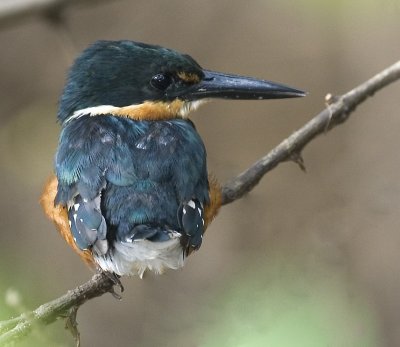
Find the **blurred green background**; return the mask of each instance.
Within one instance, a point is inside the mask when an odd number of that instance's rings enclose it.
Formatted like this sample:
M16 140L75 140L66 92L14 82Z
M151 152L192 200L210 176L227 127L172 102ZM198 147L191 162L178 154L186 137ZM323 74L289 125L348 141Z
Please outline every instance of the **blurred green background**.
M399 221L400 184L399 177L400 84L396 84L379 93L359 108L349 122L313 142L304 152L306 175L293 163L283 164L266 176L251 194L223 209L208 231L201 250L189 258L184 269L158 276L124 279L125 291L121 303L109 295L90 301L79 310L78 320L83 346L228 346L309 347L400 346L400 242ZM223 182L236 175L290 134L323 108L325 94L342 94L400 58L400 0L320 1L316 0L278 1L121 0L104 2L93 6L71 6L64 12L67 33L38 18L31 18L0 29L0 178L0 319L5 319L57 297L89 278L91 274L61 239L50 222L45 219L38 202L46 178L50 175L59 131L55 118L57 103L67 69L76 54L95 39L129 39L163 45L189 54L208 69L254 76L281 82L309 91L305 99L262 102L239 102L217 101L204 106L192 116L207 146L209 169ZM21 346L73 346L74 342L61 321L33 333Z

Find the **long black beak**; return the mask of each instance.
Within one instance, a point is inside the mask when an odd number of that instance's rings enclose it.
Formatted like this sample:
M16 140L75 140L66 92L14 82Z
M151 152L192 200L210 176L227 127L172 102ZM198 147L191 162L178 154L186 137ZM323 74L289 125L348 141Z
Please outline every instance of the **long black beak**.
M211 71L207 70L203 70L204 74L204 78L198 83L192 86L192 89L186 90L185 97L189 100L195 100L207 98L243 99L249 100L253 99L257 100L301 97L306 95L306 93L302 91L284 85L269 81L256 79L254 78Z

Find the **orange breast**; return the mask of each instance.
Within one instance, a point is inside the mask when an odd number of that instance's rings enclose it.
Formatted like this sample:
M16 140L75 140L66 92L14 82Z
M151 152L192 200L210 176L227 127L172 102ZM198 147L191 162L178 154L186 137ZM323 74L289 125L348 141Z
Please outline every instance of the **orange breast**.
M92 268L94 268L95 264L92 255L90 251L83 251L78 248L75 243L69 226L67 211L67 207L59 205L55 206L54 201L57 191L58 182L56 177L53 174L48 180L46 184L40 200L41 205L46 215L56 226L61 235L68 244L82 259L82 260Z
M208 226L216 216L218 213L221 206L222 200L222 193L221 188L219 184L215 178L210 175L209 176L209 188L210 202L209 204L205 206L204 214L205 218L205 230Z

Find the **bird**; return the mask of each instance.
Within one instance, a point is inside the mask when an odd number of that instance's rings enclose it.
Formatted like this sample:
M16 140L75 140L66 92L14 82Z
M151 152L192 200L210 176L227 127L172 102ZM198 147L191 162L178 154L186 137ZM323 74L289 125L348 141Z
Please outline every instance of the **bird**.
M189 114L210 99L232 99L257 100L302 97L305 92L282 84L260 79L213 71L202 68L191 56L161 46L126 40L113 41L101 40L93 43L78 56L69 70L60 100L57 117L61 130L55 158L55 170L45 185L40 201L47 217L52 220L67 243L90 267L118 278L122 276L142 276L148 270L161 275L166 269L181 269L190 254L201 247L205 231L220 209L221 203L221 186L207 170L206 148Z

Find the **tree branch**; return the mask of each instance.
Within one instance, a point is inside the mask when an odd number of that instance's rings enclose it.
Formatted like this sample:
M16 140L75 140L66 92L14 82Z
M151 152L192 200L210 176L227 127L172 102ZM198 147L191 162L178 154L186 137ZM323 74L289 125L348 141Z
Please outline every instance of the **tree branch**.
M37 17L44 17L50 19L61 18L61 15L65 8L71 5L86 4L93 4L101 1L105 2L107 0L2 0L0 4L0 27L14 25L28 18Z
M47 325L55 321L57 318L69 316L69 311L75 307L79 307L87 301L91 299L102 295L108 292L113 293L113 287L115 283L112 279L104 274L96 274L87 282L69 291L64 295L54 300L40 306L35 310L31 312L25 313L18 317L7 321L0 322L0 347L13 342L28 334L34 325L39 323Z
M306 124L283 141L265 156L259 160L246 170L229 182L223 186L223 205L230 203L240 198L254 188L265 174L277 166L279 163L290 160L294 161L299 164L302 169L304 169L301 152L305 146L317 136L328 131L347 120L356 107L378 91L400 78L400 60L360 85L341 96L333 96L329 93L326 98L327 107L313 118Z
M262 158L245 171L223 186L223 205L228 204L242 197L253 189L265 174L282 162L290 160L294 161L304 168L301 156L301 150L317 136L328 131L347 120L356 107L372 95L400 78L400 60L362 84L341 96L333 96L328 94L326 99L327 107L302 127L282 142ZM61 317L70 317L74 318L77 308L89 300L109 292L114 293L113 289L115 282L104 274L95 274L92 279L57 299L42 305L33 311L7 321L0 322L0 345L13 342L28 334L35 323L49 324Z

